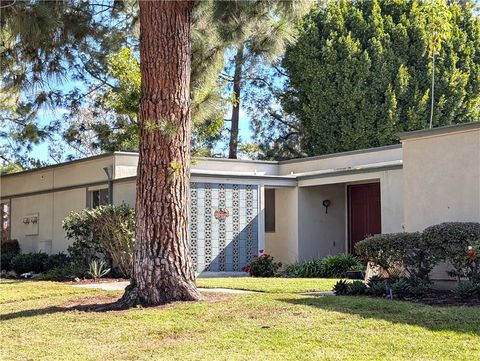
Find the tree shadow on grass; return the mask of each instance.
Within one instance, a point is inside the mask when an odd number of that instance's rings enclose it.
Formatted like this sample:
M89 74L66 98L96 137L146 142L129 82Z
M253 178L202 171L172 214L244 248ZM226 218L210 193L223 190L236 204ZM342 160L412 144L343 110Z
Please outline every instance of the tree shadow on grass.
M308 306L328 311L354 315L367 319L367 318L382 320L396 324L403 324L422 327L432 331L451 331L459 333L466 333L480 335L480 307L437 307L408 302L394 301L364 297L320 296L311 296L313 297L295 298L284 298L279 300L287 303L304 306Z
M126 307L119 307L118 302L111 302L109 303L102 303L82 304L70 306L52 306L48 307L24 310L1 315L0 316L0 321L5 321L13 319L21 318L32 317L51 314L62 313L74 311L89 312L98 312L119 311L123 311L127 309Z

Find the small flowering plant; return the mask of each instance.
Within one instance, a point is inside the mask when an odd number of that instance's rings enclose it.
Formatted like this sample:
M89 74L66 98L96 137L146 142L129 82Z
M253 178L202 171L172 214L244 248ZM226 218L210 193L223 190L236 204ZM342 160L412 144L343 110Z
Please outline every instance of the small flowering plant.
M270 255L264 252L264 250L259 250L259 255L254 255L252 259L249 263L242 267L242 271L250 273L249 274L254 277L273 277L277 272L282 265L280 262L275 262L273 256Z

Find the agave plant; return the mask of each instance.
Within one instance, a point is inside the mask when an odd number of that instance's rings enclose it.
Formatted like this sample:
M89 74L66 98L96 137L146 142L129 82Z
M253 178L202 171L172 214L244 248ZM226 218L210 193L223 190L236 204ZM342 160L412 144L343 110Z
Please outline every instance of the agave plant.
M346 280L340 280L334 285L333 289L333 293L334 291L335 295L344 295L348 294L349 290L349 282L348 284Z
M103 277L109 273L111 269L110 268L106 268L107 266L104 260L94 260L90 263L90 267L88 272L87 273L94 279L102 278Z

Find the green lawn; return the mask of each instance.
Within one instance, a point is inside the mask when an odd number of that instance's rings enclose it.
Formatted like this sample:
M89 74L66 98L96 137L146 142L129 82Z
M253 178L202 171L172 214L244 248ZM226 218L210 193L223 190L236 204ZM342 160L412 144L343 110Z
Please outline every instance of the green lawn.
M255 287L254 283L259 282L258 288L275 292L237 295L218 295L204 301L193 303L178 303L158 308L137 308L126 311L108 312L86 312L69 309L72 305L113 301L120 293L80 289L53 282L0 282L0 308L1 360L245 360L480 360L480 308L445 308L359 297L342 297L332 296L320 297L302 296L289 292L293 290L305 290L312 286L304 280L288 280L288 292L279 293L277 280L237 280L238 283L253 282L244 287ZM208 281L210 286L231 286ZM326 280L317 280L318 284L325 284Z
M237 278L231 277L229 278L199 278L195 281L198 287L211 288L231 288L256 291L280 293L298 293L312 291L324 291L331 290L334 285L337 281L336 279L288 278L263 278L245 277Z

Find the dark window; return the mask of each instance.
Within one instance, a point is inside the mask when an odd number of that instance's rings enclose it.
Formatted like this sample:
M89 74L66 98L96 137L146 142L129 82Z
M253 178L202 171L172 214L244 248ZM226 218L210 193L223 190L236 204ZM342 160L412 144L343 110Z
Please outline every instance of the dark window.
M265 231L268 232L275 232L275 189L265 189Z
M100 190L89 191L89 198L88 196L89 205L87 205L91 208L95 208L102 205L106 205L110 203L109 202L108 189L98 189Z
M6 240L10 239L10 202L9 201L0 203L0 208L1 228L1 240Z

